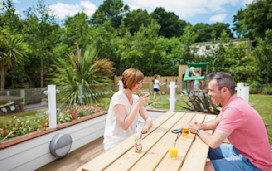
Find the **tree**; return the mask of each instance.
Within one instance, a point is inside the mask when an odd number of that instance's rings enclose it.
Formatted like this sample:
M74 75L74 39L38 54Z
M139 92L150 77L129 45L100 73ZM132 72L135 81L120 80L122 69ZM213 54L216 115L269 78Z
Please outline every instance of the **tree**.
M6 73L11 76L11 87L15 86L14 85L13 79L14 75L14 71L17 63L21 63L22 62L24 57L26 56L25 53L26 48L21 39L20 30L22 25L18 15L16 13L15 15L15 10L14 5L11 0L7 0L7 1L0 4L4 7L1 9L0 20L0 29L1 27L0 37L1 53L0 51L1 71L1 90L4 90L5 86L5 81L6 75L5 73L9 70L7 69L11 69L11 73Z
M118 46L118 42L116 41L117 37L117 30L111 26L111 20L109 19L107 19L104 24L104 26L100 25L99 25L96 27L92 27L90 33L90 40L92 40L93 41L89 42L89 46L95 47L97 52L97 55L98 59L108 59L113 62L114 62L114 67L118 69L120 67L119 63L120 57L118 57L116 53Z
M123 4L122 0L105 0L102 5L100 5L96 11L92 16L91 23L95 25L101 24L102 26L106 20L109 19L111 20L111 23L114 28L118 28L121 24L121 22L129 11L129 6Z
M126 15L126 18L124 19L125 25L129 29L131 34L133 34L137 32L141 26L142 25L146 26L145 27L149 25L151 21L151 18L146 10L138 9L136 10L134 10Z
M86 51L87 46L90 42L89 31L90 33L90 28L89 24L88 17L85 13L81 12L83 13L79 13L72 17L68 17L65 21L64 26L65 24L65 32L63 40L63 42L73 49L75 49L74 46L76 42L82 51ZM75 53L75 52L76 51L72 52Z
M126 38L130 38L132 40L125 40L123 45L124 49L122 52L121 57L122 64L126 67L124 68L132 67L140 69L145 75L154 75L155 71L155 66L156 64L160 64L161 55L160 54L162 50L162 49L158 43L157 45L158 36L158 32L160 28L160 24L156 24L154 20L152 20L150 25L146 26L148 27L141 26L139 31L132 37L131 38L128 34Z
M178 37L182 35L187 24L184 20L179 20L179 17L172 12L166 12L164 8L156 8L154 12L151 13L151 17L157 21L157 23L161 25L160 32L159 30L159 35L165 36L165 37L169 38L175 36L173 37Z
M40 87L43 87L45 78L49 71L48 70L52 62L53 54L52 55L53 49L58 41L59 41L59 37L58 33L59 27L55 22L55 17L52 15L50 15L50 9L44 5L43 1L39 0L37 6L38 7L29 8L25 13L27 17L24 22L24 37L25 41L29 44L32 51L29 55L30 64L26 67L31 67L31 72L29 69L29 79L36 79L32 77L38 74L40 75ZM40 72L35 71L39 68ZM38 65L37 60L39 60L39 64Z
M265 39L257 38L257 45L253 53L257 60L257 76L262 79L259 81L263 81L263 83L271 83L272 81L272 71L271 67L272 63L272 29L268 29L265 34Z
M114 69L112 66L113 63L107 59L97 59L97 53L95 48L90 48L85 52L83 56L81 56L81 52L79 50L78 45L76 54L70 54L68 59L62 58L58 58L55 63L53 67L57 70L53 74L53 78L50 79L50 81L60 87L62 88L59 94L59 98L60 102L64 105L72 105L79 104L79 86L82 86L82 90L84 98L83 99L83 104L88 104L92 103L96 101L96 96L92 95L95 93L99 90L99 91L109 83L111 82L110 76L112 76Z
M236 82L249 82L249 81L254 79L256 74L256 62L255 58L248 53L248 47L246 42L239 42L236 44L227 40L225 31L224 31L218 39L220 40L221 44L218 49L212 49L211 51L212 53L201 61L201 62L205 62L209 61L211 70L213 72L218 72L222 71L231 74Z
M211 37L217 39L221 36L221 35L224 31L225 37L227 37L229 39L233 39L233 34L229 28L231 26L228 24L220 23L217 23L213 24L210 26L212 31L215 31L215 37Z
M180 37L182 45L182 54L183 64L185 64L192 61L194 56L193 55L191 52L191 46L196 38L197 36L193 31L191 26L187 26L185 30L185 33Z
M14 3L10 0L6 0L6 2L3 1L2 6L3 4L3 9L1 10L3 15L2 22L0 23L0 27L9 29L10 34L14 35L15 34L19 32L22 27L22 25L19 18L18 14L15 13Z
M230 29L229 28L229 24L220 23L216 23L211 25L207 24L199 23L193 26L193 31L198 34L198 36L195 41L196 42L204 42L213 41L219 38L224 29L227 35L230 39L233 38L233 34L232 34Z
M247 5L247 8L243 10L239 10L237 14L232 17L234 17L233 21L235 26L234 29L238 34L238 35L242 35L243 37L247 37L251 39L251 40L255 40L257 37L264 38L267 29L272 29L272 13L271 8L272 10L272 4L271 0L258 0L252 2L254 3Z
M247 31L246 32L243 28L243 25L241 23L241 19L242 21L244 17L243 15L243 11L241 8L237 13L236 15L233 15L233 26L234 24L233 30L236 34L238 37L239 38L243 38L241 37L245 36Z
M17 38L13 37L9 37L8 40L2 39L1 38L0 55L0 60L1 66L0 64L1 70L1 91L5 90L4 89L5 83L5 73L7 69L12 67L18 63L22 62L25 56L25 51L24 46L21 40Z

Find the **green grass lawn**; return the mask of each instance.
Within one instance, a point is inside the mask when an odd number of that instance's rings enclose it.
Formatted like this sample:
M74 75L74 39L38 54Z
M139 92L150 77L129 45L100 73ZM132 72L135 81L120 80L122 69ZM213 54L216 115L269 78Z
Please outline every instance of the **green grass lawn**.
M160 99L158 95L156 95L156 100L154 100L154 95L152 94L150 99L151 105L152 108L161 109L165 109L169 110L170 108L170 101L168 99L171 97L169 96L171 95L167 94L162 95L161 100ZM183 101L188 99L186 98L188 97L179 97L181 96L177 94L175 97L177 100L175 104L175 111L182 111L186 110L181 106L186 106L185 102Z
M262 118L265 124L267 124L271 125L271 126L266 127L267 129L269 140L270 144L272 145L272 99L272 95L257 95L253 94L249 96L249 102L251 106L255 108Z
M255 108L262 118L265 124L271 125L271 126L266 127L270 144L272 145L272 99L272 95L264 95L254 94L250 94L249 98L249 102L251 106ZM166 95L162 95L161 102L161 104L157 103L159 102L159 96L156 96L155 104L152 105L153 108L160 109L165 109L169 110L170 108L170 103L167 99L171 96L168 94L164 94ZM179 101L176 101L175 106L175 110L178 111L183 111L186 110L180 106L186 106L184 102L184 99L185 101L187 97L181 97L178 95L176 95L176 99ZM154 101L153 94L151 97L151 101L153 102Z

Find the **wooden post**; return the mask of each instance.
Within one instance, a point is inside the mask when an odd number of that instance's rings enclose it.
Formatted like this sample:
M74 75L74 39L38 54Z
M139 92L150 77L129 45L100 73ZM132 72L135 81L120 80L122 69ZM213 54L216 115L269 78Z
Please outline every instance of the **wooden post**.
M48 85L48 110L49 124L49 128L56 128L57 126L57 120L56 103L56 85Z

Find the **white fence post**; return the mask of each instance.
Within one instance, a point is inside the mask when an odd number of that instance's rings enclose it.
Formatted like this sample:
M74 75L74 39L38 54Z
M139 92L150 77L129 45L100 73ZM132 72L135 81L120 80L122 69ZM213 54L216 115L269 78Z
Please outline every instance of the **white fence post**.
M241 96L248 104L249 100L249 86L243 86L242 89L241 94Z
M6 91L6 95L9 96L10 96L10 91Z
M56 85L48 85L48 110L49 124L49 128L56 128L57 126L57 121L56 104Z
M175 95L175 89L179 86L174 84L176 83L173 81L171 81L170 84L170 112L174 112L175 110L175 100L176 102Z
M120 79L118 82L119 87L119 91L123 90L124 87L122 81Z
M237 83L237 97L241 97L242 93L242 88L244 84L245 83Z
M82 85L79 85L79 103L82 104Z

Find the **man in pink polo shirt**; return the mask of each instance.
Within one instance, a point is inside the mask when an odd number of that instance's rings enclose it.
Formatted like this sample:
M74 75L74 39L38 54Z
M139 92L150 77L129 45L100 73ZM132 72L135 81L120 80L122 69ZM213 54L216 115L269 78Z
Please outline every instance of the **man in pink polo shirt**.
M221 72L209 74L207 77L208 85L208 93L214 104L221 104L223 107L218 117L211 121L202 124L198 123L190 123L189 126L191 132L197 135L210 147L209 154L210 161L206 163L205 170L216 170L225 171L234 170L257 171L261 170L266 171L271 171L272 167L272 155L265 126L262 119L256 111L241 98L238 97L234 94L235 90L235 83L231 75ZM210 134L202 130L215 130L213 134ZM231 144L222 144L227 137Z

